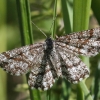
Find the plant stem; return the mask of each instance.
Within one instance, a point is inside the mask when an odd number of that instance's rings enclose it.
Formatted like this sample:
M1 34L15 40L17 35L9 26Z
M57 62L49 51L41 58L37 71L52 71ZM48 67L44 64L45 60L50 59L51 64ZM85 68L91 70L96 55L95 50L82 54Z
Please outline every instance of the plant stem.
M90 13L89 15L90 10L91 0L74 0L74 6L73 10L74 8L73 13L73 31L78 31L88 29L89 19L89 17ZM89 95L87 98L87 100L92 100L92 99L91 95L90 95L88 90L84 82L83 81L78 84L79 86L77 87L81 87L82 90L78 90L81 92L81 96L79 92L78 93L77 95L81 97L77 98L77 100L82 100L85 98L83 98L85 93L86 96ZM89 65L89 58L83 57L83 60L86 61L86 64ZM82 92L83 89L84 95Z
M7 14L6 16L7 12L6 9L7 11L7 3L6 5L7 1L5 0L1 0L0 3L0 52L2 52L6 50L7 48L6 49L7 45L7 36L6 32L7 33L6 21L7 17L6 19ZM7 100L7 75L0 67L0 100Z
M85 84L84 81L81 81L79 84L79 85L83 91L86 97L85 99L88 100L93 100L93 99L90 94L90 93ZM80 100L81 100L81 99L80 98Z
M62 11L63 17L64 27L66 35L67 34L71 33L71 29L70 16L68 10L67 1L63 0L61 0Z
M31 44L33 43L31 27L31 21L30 12L29 1L27 0L16 0L17 5L18 13L19 22L21 35L22 45ZM40 95L38 90L34 90L30 89L30 88L29 86L30 98L32 100L40 100ZM29 74L29 72L26 76L28 81Z

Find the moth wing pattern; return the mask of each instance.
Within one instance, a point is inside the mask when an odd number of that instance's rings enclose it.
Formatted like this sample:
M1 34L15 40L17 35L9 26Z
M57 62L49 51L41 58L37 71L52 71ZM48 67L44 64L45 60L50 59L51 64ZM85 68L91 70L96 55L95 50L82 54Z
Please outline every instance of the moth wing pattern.
M78 32L74 32L74 35L73 33L68 35L62 36L56 39L56 41L61 43L61 45L62 45L66 44L66 48L72 51L72 53L75 53L77 55L81 55L90 56L88 57L94 56L98 54L99 51L100 53L100 28L96 28L92 29L84 31Z
M57 75L55 75L55 69L54 71L53 66L50 60L49 62L46 58L45 60L45 56L44 56L40 65L38 66L40 67L33 67L33 68L30 73L29 76L28 82L29 86L33 89L34 88L42 90L47 90L52 87L54 83L56 78L57 78Z
M88 77L89 75L89 70L85 64L81 61L81 59L74 54L73 54L68 50L67 52L66 46L64 47L62 47L58 45L57 48L57 49L60 59L62 72L62 76L68 80L70 82L74 84L75 84L82 80L83 79Z
M28 83L31 88L41 89L43 90L47 90L52 87L57 77L65 77L69 82L73 83L77 83L83 79L89 76L89 70L87 67L81 60L78 56L80 55L91 56L89 57L94 56L98 54L100 50L100 28L95 28L93 29L92 29L80 32L76 32L73 34L71 34L59 37L54 40L50 39L52 38L46 39L47 40L43 43L39 43L22 47L21 48L17 48L13 50L1 53L0 56L0 67L1 67L8 72L13 75L17 75L18 76L27 73L29 70L30 72L28 80Z
M35 44L33 45L26 46L19 48L17 48L13 50L1 53L0 56L0 68L1 66L4 70L12 75L16 75L18 76L24 74L26 74L31 68L35 63L36 66L38 62L37 62L38 60L37 55L41 50L43 46L43 44Z
M57 52L56 47L55 49L56 44L57 43L53 42L53 50L52 50L50 55L49 58L50 56L49 60L50 60L52 64L54 69L55 69L55 73L56 73L58 77L62 76L61 65L60 59Z

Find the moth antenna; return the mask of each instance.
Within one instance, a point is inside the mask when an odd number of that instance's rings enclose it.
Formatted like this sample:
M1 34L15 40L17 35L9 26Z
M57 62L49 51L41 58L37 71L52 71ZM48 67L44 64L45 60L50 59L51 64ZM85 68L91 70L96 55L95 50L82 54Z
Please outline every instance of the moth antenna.
M55 20L56 20L57 14L53 19L53 20L50 27L49 32L50 32Z
M32 23L32 25L33 23L35 27L42 33L43 33L43 34L47 39L47 35L38 27L35 23L31 21Z

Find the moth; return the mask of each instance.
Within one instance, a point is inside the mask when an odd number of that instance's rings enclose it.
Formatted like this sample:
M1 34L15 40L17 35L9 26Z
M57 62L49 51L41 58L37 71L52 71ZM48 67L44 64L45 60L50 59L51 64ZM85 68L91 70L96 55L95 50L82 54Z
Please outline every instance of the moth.
M94 56L98 54L100 50L100 28L95 28L88 30L79 32L75 32L71 34L63 36L58 37L54 40L50 38L48 38L42 43L38 43L30 45L25 46L11 50L12 51L7 51L0 54L0 67L4 69L5 71L10 73L11 75L15 75L19 76L20 75L25 74L28 72L30 72L29 76L28 81L29 86L33 89L34 88L38 89L47 90L52 87L55 82L56 78L62 77L66 78L69 82L76 84L77 83L83 79L88 77L89 75L89 70L87 67L81 60L78 56L81 55L90 56L88 57Z

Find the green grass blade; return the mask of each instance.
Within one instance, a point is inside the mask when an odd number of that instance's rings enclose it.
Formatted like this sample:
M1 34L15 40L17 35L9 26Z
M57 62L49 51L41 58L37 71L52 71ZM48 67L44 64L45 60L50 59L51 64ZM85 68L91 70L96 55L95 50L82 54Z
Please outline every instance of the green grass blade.
M65 0L61 0L61 8L63 9L61 11L62 11L62 15L63 15L64 29L66 34L68 34L71 33L71 20L72 18L70 18L71 16L69 15L72 12L70 8L68 9L68 1L65 1ZM64 100L64 99L68 99L69 98L70 92L71 89L70 89L70 84L66 80L63 80L63 82L62 82L62 97L61 98ZM69 9L70 9L70 10ZM70 12L71 11L71 12Z
M84 100L84 95L82 90L80 86L81 85L77 85L77 100Z
M19 20L20 28L21 35L22 45L30 44L33 43L32 39L33 41L32 37L31 24L30 12L29 1L27 0L16 0L17 5L18 13ZM31 90L29 86L30 96L31 100L40 100L40 95L38 90ZM28 81L29 74L26 75Z
M7 12L6 9L7 11L6 3L8 2L5 0L1 0L0 3L0 52L2 52L6 50L7 48L6 49L7 45L7 36L6 32L7 33L6 21L7 17L6 19L7 14L6 16ZM3 100L7 100L7 75L0 67L0 99Z
M61 0L61 5L62 9L63 19L64 25L65 33L68 34L71 32L71 28L70 17L68 10L68 6L66 0Z
M100 95L99 92L100 92L98 87L100 87L100 59L97 60L97 59L96 60L97 62L96 63L99 63L97 64L96 73L95 73L95 79L94 79L94 100L98 100L99 99L99 96ZM98 60L99 60L99 61ZM94 67L94 66L93 67Z
M94 73L94 76L92 80L91 93L94 97L93 100L98 100L100 97L100 88L97 87L100 87L100 54L96 55L98 56L92 57L90 59L91 66L92 76Z
M90 94L89 90L88 89L85 84L84 81L81 81L79 84L79 85L84 93L86 97L86 98L85 98L86 100L93 100L92 96ZM79 100L82 100L82 99L79 99ZM78 96L80 96L79 94ZM79 93L80 94L80 93ZM81 98L81 97L80 97Z
M74 8L73 17L73 29L74 31L78 31L88 29L89 22L90 8L91 4L91 0L79 0L81 1L77 0L74 0L74 6L73 10Z
M100 26L100 14L98 9L100 9L100 0L92 0L92 2L91 7L95 16L99 23Z
M91 0L79 0L81 1L78 0L74 0L74 6L73 10L74 8L73 15L73 31L78 31L88 29L89 20L89 16L90 12L89 14L90 10ZM89 92L84 82L83 81L78 84L79 86L77 87L81 87L82 90L80 92L81 92L81 96L79 92L78 97L79 95L80 97L76 99L78 100L82 99L81 100L85 99L83 97L85 93L86 97L88 94L87 100L93 100L90 94L89 93ZM89 65L89 58L83 57L82 56L83 61L86 61L86 64ZM82 92L83 90L84 94Z
M29 44L33 42L32 39L31 25L30 22L31 24L30 16L29 12L30 13L29 9L31 8L28 7L27 0L16 0L18 12L19 23L20 27L21 35L22 39L21 37L22 42L22 46L23 45Z
M52 100L51 97L52 99L51 94L51 90L47 90L47 100Z

